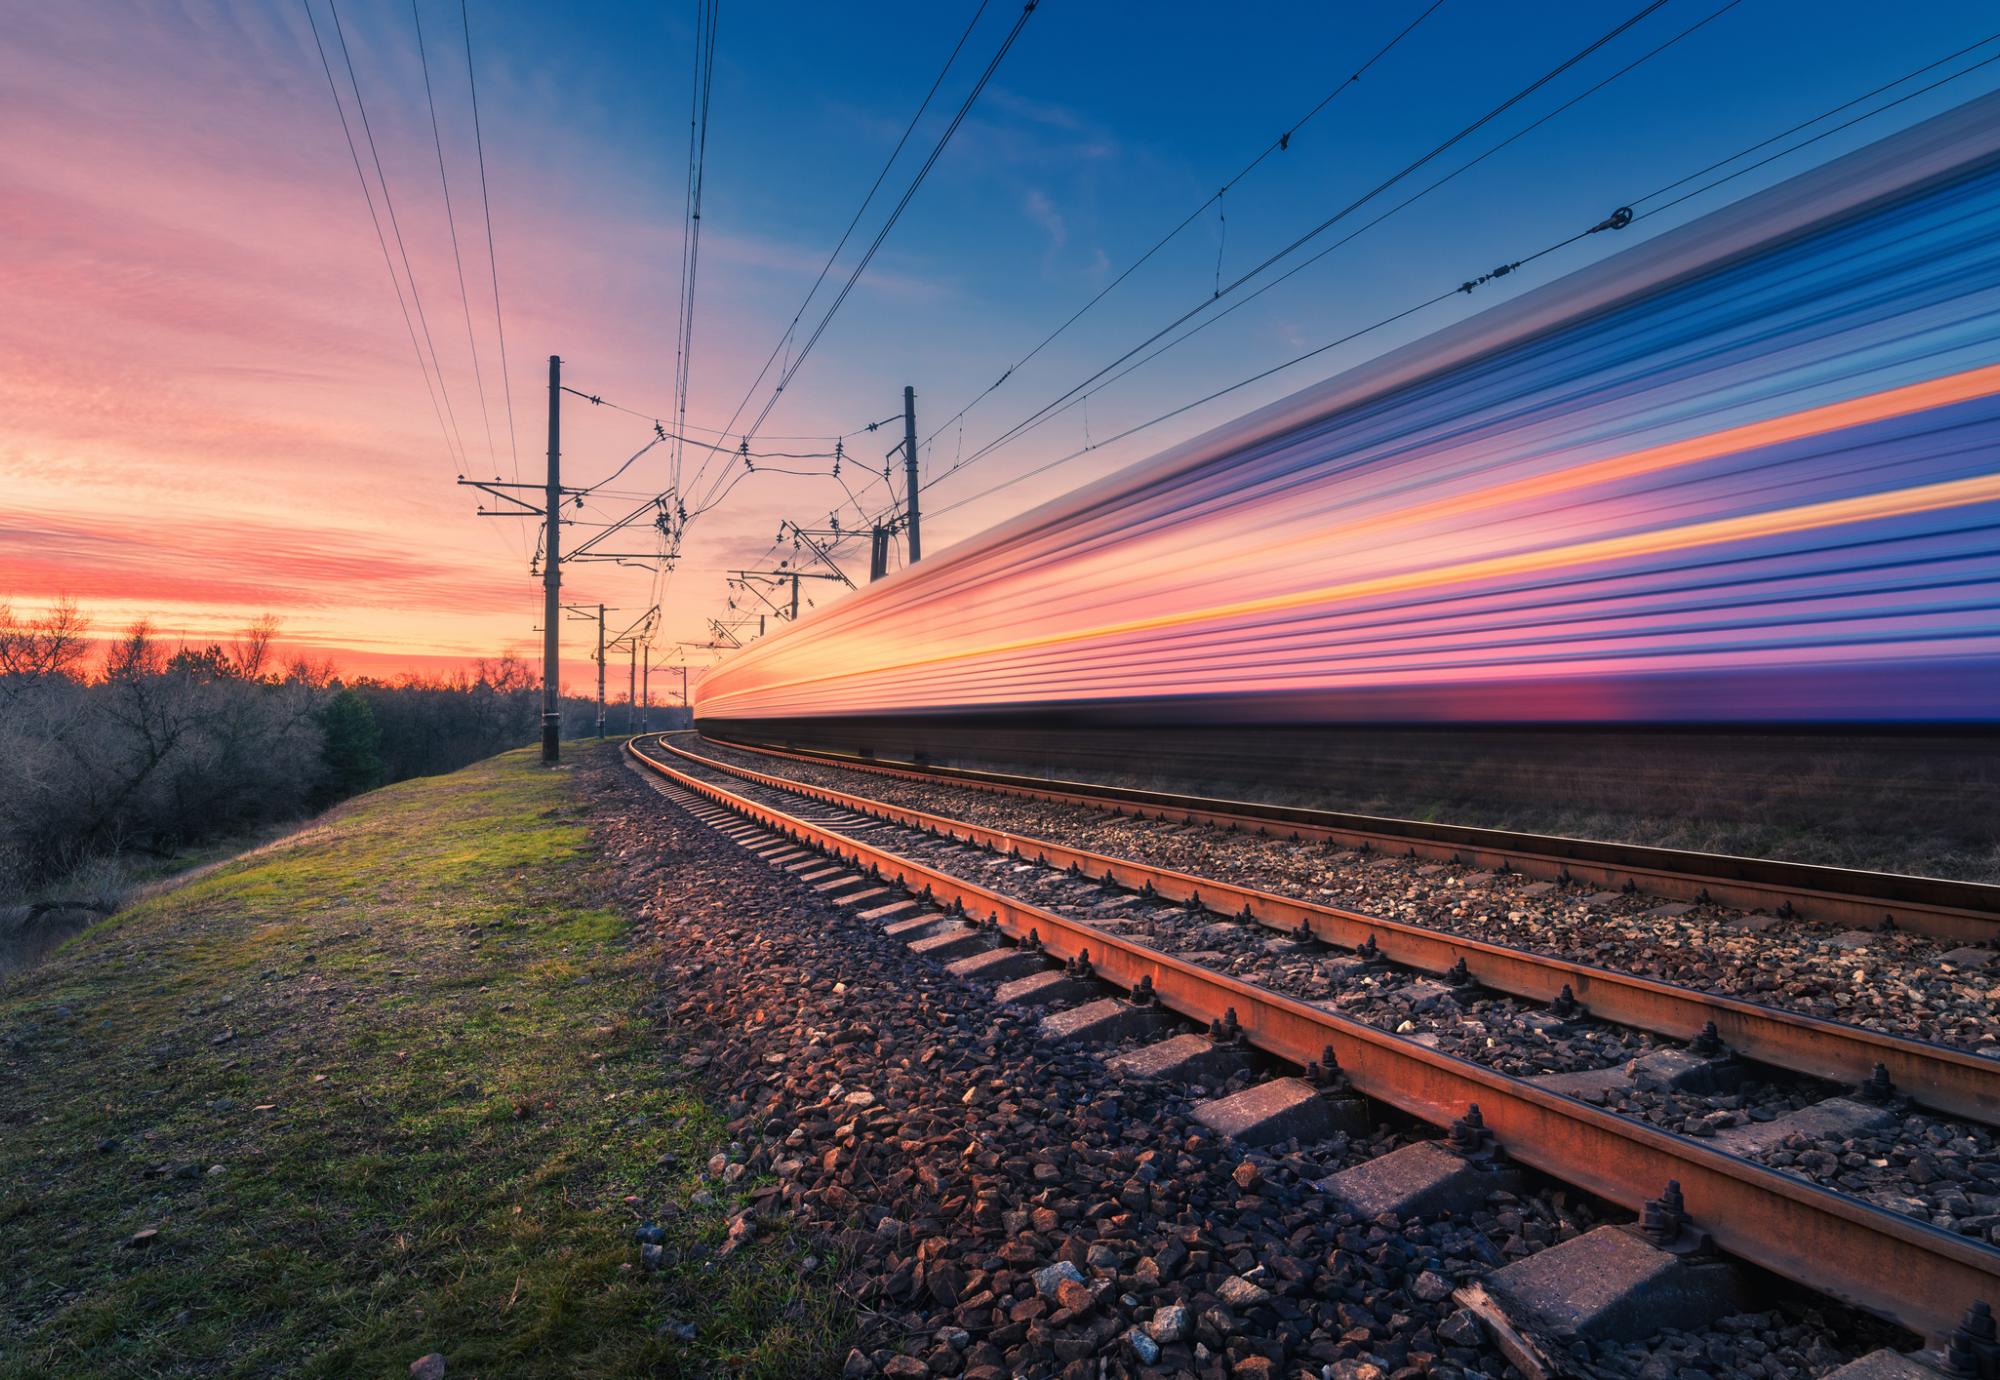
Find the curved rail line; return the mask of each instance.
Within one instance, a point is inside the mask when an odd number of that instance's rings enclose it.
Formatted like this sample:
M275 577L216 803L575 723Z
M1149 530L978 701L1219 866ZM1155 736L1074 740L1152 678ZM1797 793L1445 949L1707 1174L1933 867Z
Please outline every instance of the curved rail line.
M1248 1043L1293 1064L1308 1065L1330 1047L1355 1090L1434 1125L1448 1125L1476 1102L1499 1144L1518 1161L1636 1212L1671 1179L1680 1182L1692 1215L1719 1247L1745 1260L1937 1340L1947 1336L1972 1303L2000 1293L2000 1251L1626 1118L1180 959L904 857L727 789L627 743L627 751L642 767L807 846L976 917L1014 940L1035 942L1053 958L1086 962L1095 975L1130 991L1147 982L1161 1005L1205 1024L1233 1008Z
M1921 1041L1545 955L1058 844L717 761L669 742L661 736L663 750L732 776L878 818L1025 857L1169 900L1193 902L1224 917L1247 918L1284 933L1309 936L1342 948L1358 948L1370 937L1388 962L1442 976L1462 960L1474 981L1498 991L1540 1002L1552 1001L1566 985L1578 1003L1600 1019L1685 1041L1712 1020L1721 1039L1738 1054L1787 1069L1853 1085L1867 1078L1880 1062L1899 1092L1929 1107L1989 1124L2000 1124L2000 1062L1954 1047Z
M1715 902L1873 928L1886 919L1915 932L1972 943L2000 940L2000 886L1944 879L1329 811L964 768L878 760L821 749L779 745L705 728L703 735L744 750L917 781L942 781L999 794L1083 806L1108 812L1266 833L1289 831L1295 839L1332 840L1346 845L1516 871L1543 878L1594 882L1608 890L1626 887L1675 900Z

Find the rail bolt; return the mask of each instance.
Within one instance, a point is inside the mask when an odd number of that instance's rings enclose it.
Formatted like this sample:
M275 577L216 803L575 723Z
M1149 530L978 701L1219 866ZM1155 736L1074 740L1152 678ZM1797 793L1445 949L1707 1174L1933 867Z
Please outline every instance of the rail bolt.
M2000 1373L2000 1342L1996 1342L1996 1322L1990 1306L1985 1300L1977 1300L1970 1306L1964 1318L1950 1336L1944 1353L1947 1371L1954 1376L1977 1377L1982 1380Z
M1157 998L1151 974L1142 975L1130 994L1130 1002L1136 1006L1150 1006L1156 1003Z
M1318 1061L1308 1064L1307 1078L1323 1092L1334 1093L1346 1091L1348 1083L1345 1073L1339 1066L1335 1052L1331 1045L1326 1045Z
M1472 985L1472 978L1464 958L1460 955L1446 974L1447 981L1454 986L1463 987Z
M1727 1051L1721 1039L1715 1023L1711 1020L1705 1022L1702 1028L1690 1042L1688 1051L1702 1058L1718 1058Z
M1682 1191L1677 1180L1669 1180L1661 1197L1647 1200L1643 1206L1640 1222L1641 1233L1656 1244L1667 1245L1678 1239L1688 1223Z
M1877 1061L1866 1079L1859 1085L1856 1095L1860 1100L1878 1105L1888 1103L1895 1095L1894 1087L1885 1064Z
M1449 1136L1450 1148L1462 1155L1477 1155L1488 1151L1493 1145L1492 1134L1483 1121L1483 1116L1477 1103L1470 1103L1464 1116L1455 1120L1450 1127Z
M1356 950L1357 957L1366 962L1373 962L1381 956L1374 934L1370 933Z
M1228 1007L1223 1017L1212 1021L1209 1030L1210 1038L1218 1044L1233 1045L1240 1043L1243 1033L1234 1007Z
M1551 1010L1559 1019L1568 1020L1579 1014L1581 1008L1575 997L1570 985L1564 984L1556 998L1551 1004Z

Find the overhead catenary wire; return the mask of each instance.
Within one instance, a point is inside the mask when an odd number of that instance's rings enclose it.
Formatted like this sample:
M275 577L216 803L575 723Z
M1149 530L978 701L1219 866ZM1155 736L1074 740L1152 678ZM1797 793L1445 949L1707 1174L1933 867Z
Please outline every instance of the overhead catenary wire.
M690 136L682 238L682 260L675 361L675 430L677 438L684 433L691 373L706 155L720 0L703 0L699 6L690 99ZM674 440L670 468L675 491L680 491L683 443L678 439Z
M462 468L464 461L454 448L452 436L439 401L401 282L396 273L371 189L360 161L336 82L317 25L310 0L301 0L342 129L380 247L385 268L390 279L447 451L455 466Z
M1606 88L1738 6L1743 0L1725 0L1724 4L1442 176L1372 218L1218 312L1204 318L1179 335L1080 392L1003 437L985 445L925 483L925 489L1034 430L1220 322L1344 246L1393 217Z
M431 80L418 0L410 0L427 106L437 159L443 201L470 354L490 458L497 460L497 450L472 319L445 160L434 92Z
M491 207L469 27L468 0L461 0L461 15L479 173L483 216L489 256L489 264L496 330L502 376L502 389L505 402L513 478L519 480L518 446L515 429L497 262Z
M1652 0L1559 63L1314 226L1192 306L1130 348L975 451L963 464L969 465L1000 447L1104 376L1186 322L1203 313L1270 268L1428 164L1659 10L1668 0Z
M384 205L410 287L411 303L435 372L445 414L450 423L452 436L457 442L459 462L465 464L466 452L438 353L431 335L420 294L401 231L390 190L375 141L349 48L345 39L336 0L327 0L336 35L353 90L357 110L382 192Z
M962 33L849 222L794 315L731 416L723 434L729 434L767 375L773 362L793 338L800 321L865 213L953 65L982 18L989 0L981 0L973 16Z
M899 411L889 417L863 424L839 434L782 434L760 433L766 441L820 441L830 443L845 441L902 419ZM655 423L672 411L649 411L630 407L584 390L565 385L562 390L593 404ZM709 436L722 437L734 434L726 430L690 423L676 429L689 433L698 432Z
M1211 206L1218 206L1226 194L1262 165L1272 154L1287 150L1298 133L1401 43L1445 2L1435 0L1269 143L1213 193L1192 210L1019 359L1013 362L988 386L936 428L926 439L927 444L959 421L1068 330L1190 226L1202 218ZM1220 288L1220 251L1218 247L1216 290Z
M1999 40L2000 32L1995 33L1762 141L1634 201L1639 206L1695 179L1747 156L1864 101ZM1723 176L1648 212L1655 215L1686 200L1746 174L1811 143L1841 131L1989 65L2000 56L1996 55L1938 80L1770 156Z
M1019 37L1036 8L1039 0L1027 0L1015 21L875 237L767 399L756 419L744 432L745 439L752 438L776 406L790 380L795 377L931 171Z
M1639 220L1660 215L1678 204L1721 186L1776 159L1795 152L2000 61L2000 51L1841 123L1817 132L1756 163L1712 179L1662 205L1640 214L1630 210L1767 146L1953 60L2000 41L1998 32L1835 107L1635 199L1615 217L1556 241L1509 264L1510 269L1522 267L1606 229L1620 229ZM1130 427L1105 440L1068 453L933 510L933 516L941 516L1065 464L1095 449L1132 436L1450 299L1463 296L1482 281L1476 278L1445 290L1344 335Z

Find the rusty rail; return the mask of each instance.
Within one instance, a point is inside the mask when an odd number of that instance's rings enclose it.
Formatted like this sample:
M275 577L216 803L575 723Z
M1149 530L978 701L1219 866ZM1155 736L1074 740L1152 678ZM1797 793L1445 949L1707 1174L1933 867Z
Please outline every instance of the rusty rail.
M1034 935L1053 959L1087 958L1097 975L1129 991L1148 979L1161 1005L1205 1024L1233 1008L1250 1044L1301 1066L1331 1047L1356 1090L1433 1124L1446 1125L1476 1102L1501 1146L1515 1159L1635 1212L1671 1178L1680 1182L1694 1218L1719 1246L1743 1259L1932 1338L1945 1338L1973 1302L2000 1294L2000 1251L1610 1113L1179 959L804 820L653 758L629 741L626 750L644 767L800 843L978 915L1015 940Z
M1616 890L1629 884L1648 894L1683 901L1708 899L1747 909L1765 909L1872 929L1886 917L1905 929L1972 944L2000 939L2000 886L1952 880L1445 824L1213 798L955 767L883 762L828 750L785 747L709 731L708 737L748 751L919 781L944 781L976 789L1145 817L1276 833L1489 867L1505 866L1541 878L1568 877Z
M1003 831L714 760L668 742L663 734L660 745L668 752L718 771L875 817L1064 867L1135 890L1148 889L1166 900L1193 901L1221 916L1248 918L1273 929L1355 949L1372 937L1385 960L1440 975L1462 960L1470 977L1488 988L1537 1001L1553 1000L1568 985L1578 1003L1601 1019L1680 1039L1692 1038L1710 1020L1731 1050L1756 1060L1839 1082L1860 1083L1881 1063L1899 1092L1931 1108L1989 1124L2000 1124L2000 1062L1953 1047L1901 1037L1742 1000L1249 888Z

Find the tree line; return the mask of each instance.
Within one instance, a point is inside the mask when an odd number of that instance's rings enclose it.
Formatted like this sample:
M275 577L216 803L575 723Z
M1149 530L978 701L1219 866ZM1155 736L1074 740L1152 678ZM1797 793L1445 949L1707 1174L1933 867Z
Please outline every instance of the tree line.
M169 857L182 848L303 816L353 794L408 777L449 771L540 737L540 679L510 654L450 675L343 678L330 663L276 657L277 623L264 618L228 644L170 646L143 622L124 631L97 662L88 622L74 605L65 603L29 619L0 604L0 896L24 894L70 876L94 861L129 855ZM567 736L595 725L596 703L565 696L563 710ZM611 709L608 730L628 729L629 706Z

